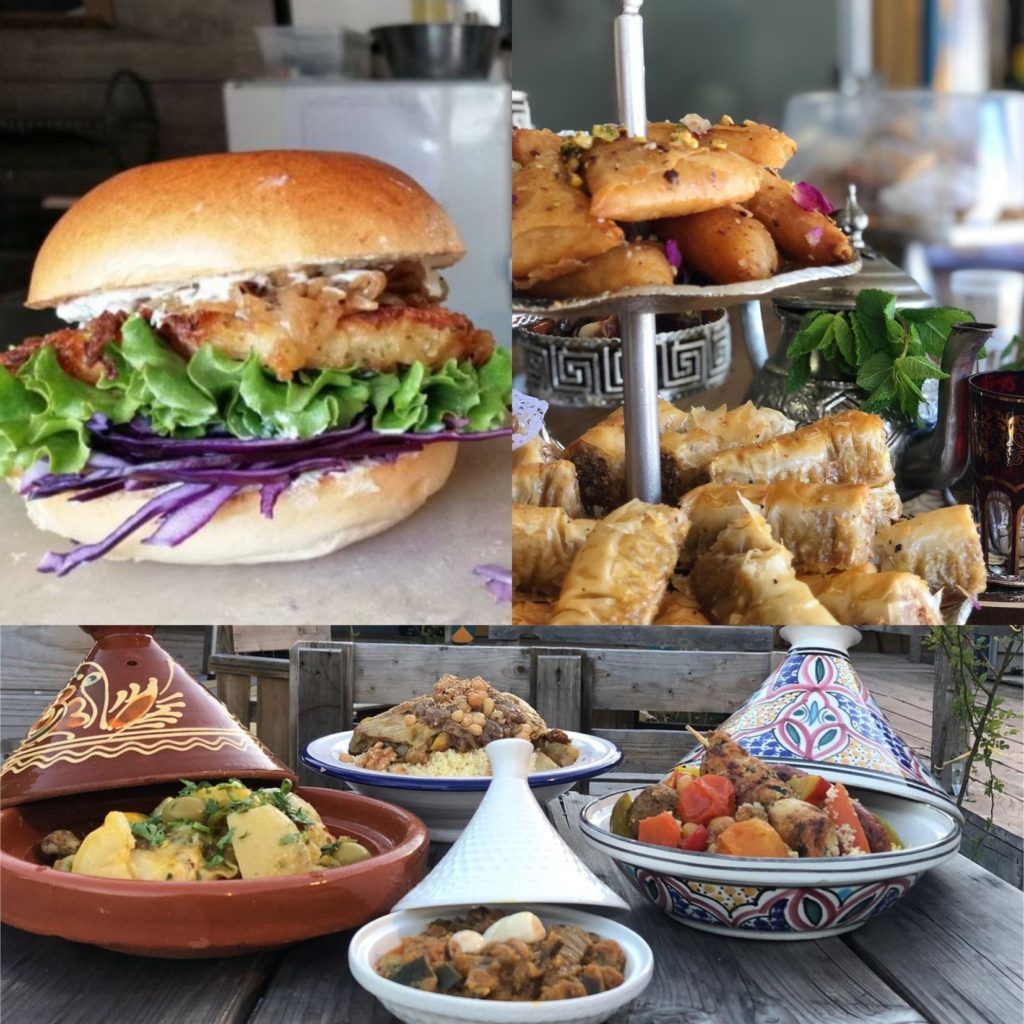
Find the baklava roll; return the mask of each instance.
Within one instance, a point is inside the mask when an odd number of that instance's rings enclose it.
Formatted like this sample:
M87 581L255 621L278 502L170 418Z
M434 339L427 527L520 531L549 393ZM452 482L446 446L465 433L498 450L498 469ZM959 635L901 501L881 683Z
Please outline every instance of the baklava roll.
M814 589L817 599L842 623L854 625L939 625L943 623L938 598L931 593L925 579L911 573L891 571L868 573L852 570L824 578Z
M512 500L514 504L562 508L570 518L580 518L583 513L575 467L570 461L564 459L545 463L528 463L514 467L512 473Z
M512 510L512 569L514 590L526 594L545 594L553 596L558 594L564 577L576 554L595 525L595 520L571 519L562 508L548 508L525 504L514 504Z

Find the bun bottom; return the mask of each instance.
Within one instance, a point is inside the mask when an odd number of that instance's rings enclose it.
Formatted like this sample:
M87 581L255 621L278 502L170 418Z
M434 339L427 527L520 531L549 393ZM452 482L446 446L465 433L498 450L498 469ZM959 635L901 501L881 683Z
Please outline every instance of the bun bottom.
M153 527L145 528L122 542L104 557L111 560L151 561L187 565L249 564L317 558L384 531L411 515L445 484L453 468L459 443L440 442L427 445L421 451L401 455L395 462L302 478L280 495L270 520L260 515L258 490L246 491L229 500L203 528L175 548L142 543ZM100 541L154 496L155 490L118 493L84 503L70 501L66 494L28 502L29 519L38 527L87 544Z

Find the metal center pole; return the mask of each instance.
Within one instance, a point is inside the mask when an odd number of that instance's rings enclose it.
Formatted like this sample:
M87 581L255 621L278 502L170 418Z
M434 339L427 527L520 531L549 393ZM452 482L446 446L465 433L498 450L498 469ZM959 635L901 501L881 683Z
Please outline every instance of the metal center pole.
M628 496L648 502L659 502L661 497L658 408L657 403L656 338L655 317L653 313L622 310L619 316L621 340L626 454L626 483ZM631 136L645 136L647 129L643 35L643 22L639 12L644 0L623 0L623 14L615 18L616 79L619 117Z

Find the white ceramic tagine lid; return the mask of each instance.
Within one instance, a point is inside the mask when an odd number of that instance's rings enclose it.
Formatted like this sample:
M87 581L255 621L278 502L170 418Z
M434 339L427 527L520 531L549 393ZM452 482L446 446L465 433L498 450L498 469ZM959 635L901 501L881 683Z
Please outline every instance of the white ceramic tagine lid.
M526 782L533 746L522 739L502 739L489 743L486 750L492 767L492 780L481 803L463 833L430 874L395 905L395 910L402 910L479 905L542 904L580 904L627 910L629 905L595 875L582 862L551 825Z

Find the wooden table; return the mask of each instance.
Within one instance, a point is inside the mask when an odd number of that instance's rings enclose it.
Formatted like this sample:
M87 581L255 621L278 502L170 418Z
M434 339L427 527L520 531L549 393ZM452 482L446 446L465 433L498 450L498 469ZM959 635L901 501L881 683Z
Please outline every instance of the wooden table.
M587 798L572 793L553 806L552 817L561 834L607 882L628 898L632 910L620 918L647 938L656 955L655 977L646 992L614 1020L615 1024L741 1024L862 1024L867 1021L883 1024L1020 1024L1023 966L1022 893L961 856L926 875L898 906L847 937L795 943L720 938L674 923L629 888L609 859L585 846L578 830L578 813ZM126 956L4 927L1 938L3 1020L12 1024L296 1024L384 1024L394 1019L350 979L346 963L348 933L314 940L273 953L203 961L169 961Z

